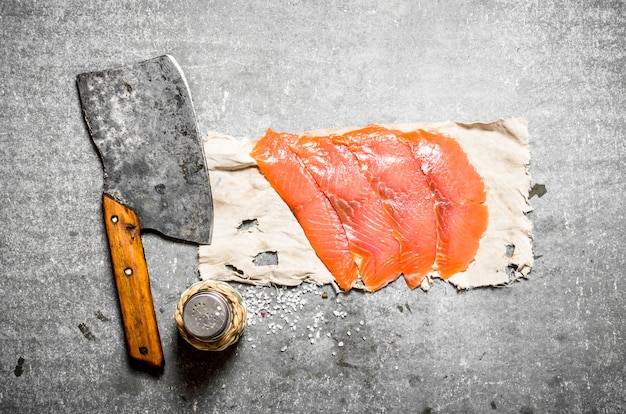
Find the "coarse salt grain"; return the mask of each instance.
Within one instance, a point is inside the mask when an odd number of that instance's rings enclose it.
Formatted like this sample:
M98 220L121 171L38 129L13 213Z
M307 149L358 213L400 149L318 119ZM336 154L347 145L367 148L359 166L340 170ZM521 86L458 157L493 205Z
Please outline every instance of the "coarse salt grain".
M310 293L316 294L320 291L318 286L305 283L296 288L280 287L271 289L266 286L247 286L243 294L244 299L248 312L248 325L267 324L266 335L274 335L284 327L296 332L302 319L297 313L307 305L307 300L304 296ZM338 295L335 302L339 308L334 310L326 309L317 311L305 328L309 342L314 345L315 340L323 336L323 329L326 322L326 316L330 311L335 317L343 319L347 317L347 312L341 309L342 305ZM336 346L343 347L345 342L339 341ZM332 338L331 332L326 332L326 337ZM287 346L280 348L281 352L286 352ZM282 320L284 324L273 322L277 320ZM345 333L349 336L353 333L349 330ZM364 321L360 320L359 325L364 325ZM360 332L360 328L356 327L356 332ZM254 338L246 338L250 342ZM251 346L255 348L256 344Z

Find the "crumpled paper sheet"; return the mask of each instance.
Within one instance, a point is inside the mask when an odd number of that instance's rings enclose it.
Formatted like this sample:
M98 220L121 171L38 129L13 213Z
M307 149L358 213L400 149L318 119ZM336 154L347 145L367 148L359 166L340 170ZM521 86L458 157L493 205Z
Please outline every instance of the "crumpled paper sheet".
M261 285L270 284L293 286L305 282L335 285L333 277L314 252L293 214L259 171L249 154L256 140L248 138L236 138L211 131L203 142L212 188L214 204L214 226L212 244L199 246L199 270L201 279L232 281ZM510 118L488 123L432 122L383 126L404 131L419 129L436 129L456 139L485 182L489 215L488 229L481 240L477 255L466 271L454 275L447 281L459 289L487 286L501 286L528 276L533 264L532 243L532 224L526 215L531 209L528 199L530 180L528 166L530 159L527 123L523 118ZM256 265L262 252L275 252L278 264ZM326 135L330 133L342 133L354 128L310 131L309 135ZM436 276L434 271L421 286L426 291Z

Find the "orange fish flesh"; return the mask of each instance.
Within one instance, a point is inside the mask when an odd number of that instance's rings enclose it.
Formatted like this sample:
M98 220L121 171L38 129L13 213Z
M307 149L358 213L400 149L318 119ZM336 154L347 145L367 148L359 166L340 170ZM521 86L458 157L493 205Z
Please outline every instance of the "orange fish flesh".
M435 198L418 161L412 155L411 148L398 139L399 131L391 131L379 126L369 126L362 129L332 137L334 143L346 145L359 161L362 172L367 178L382 204L391 222L394 235L401 244L400 263L404 278L408 286L412 289L420 285L426 274L432 270L437 250L437 222L435 212Z
M306 236L319 257L333 275L341 289L350 290L359 277L357 266L350 252L346 235L337 213L299 158L289 149L289 145L295 142L298 138L296 134L280 133L268 130L262 140L257 143L251 154L255 158L261 172L268 180L272 186L291 209L303 229Z
M304 136L290 147L300 158L336 211L343 225L353 258L359 269L361 278L367 290L376 291L397 278L403 272L399 259L400 245L393 233L394 228L383 208L382 202L361 170L358 160L345 146L334 144L330 137L316 137Z
M360 276L367 290L376 291L394 280L402 273L408 286L415 289L429 272L437 270L442 280L465 270L474 259L488 222L485 185L456 140L438 132L419 130L406 133L374 125L363 128L342 134L314 137L268 131L257 143L251 154L256 160L262 173L294 213L316 253L329 269L342 289L349 291Z

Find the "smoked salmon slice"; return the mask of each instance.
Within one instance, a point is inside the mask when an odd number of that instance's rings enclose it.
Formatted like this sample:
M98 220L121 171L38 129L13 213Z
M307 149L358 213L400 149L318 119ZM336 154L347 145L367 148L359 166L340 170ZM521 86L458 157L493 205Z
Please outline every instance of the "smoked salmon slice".
M446 200L455 202L467 200L482 204L486 199L486 195L483 180L470 163L465 153L457 141L442 134L423 130L419 130L404 134L404 137L412 148L415 156L422 166L422 170L428 177L440 197Z
M479 246L479 241L487 227L488 213L486 205L470 202L439 202L436 207L437 215L438 248L436 262L441 279L447 279L456 273L466 270L469 264L474 258Z
M437 221L435 213L435 198L420 164L413 156L410 147L398 139L399 131L391 131L379 126L369 126L362 129L331 137L334 143L346 145L358 160L362 170L382 203L384 209L392 222L394 235L401 244L400 263L404 278L408 286L412 289L420 285L427 273L432 271L437 249Z
M400 260L400 245L392 233L394 228L383 208L382 202L361 170L358 160L344 145L336 145L329 136L319 137L304 136L290 147L300 158L336 211L343 225L353 257L359 269L362 280L367 290L376 291L396 279L402 271Z
M328 199L322 192L312 176L306 169L299 158L289 149L289 145L297 141L298 136L294 134L280 133L268 130L263 138L257 142L251 154L256 161L262 174L266 177L272 186L288 205L301 225L306 236L320 259L334 276L339 286L345 290L351 289L359 276L357 267L351 255L346 234L338 215Z
M478 251L479 241L487 228L488 220L488 208L483 204L486 200L486 193L483 180L468 160L465 153L457 141L445 135L430 131L419 130L405 134L401 137L412 148L414 156L419 162L429 182L436 199L437 231L437 242L436 265L441 279L447 279L456 273L466 270Z

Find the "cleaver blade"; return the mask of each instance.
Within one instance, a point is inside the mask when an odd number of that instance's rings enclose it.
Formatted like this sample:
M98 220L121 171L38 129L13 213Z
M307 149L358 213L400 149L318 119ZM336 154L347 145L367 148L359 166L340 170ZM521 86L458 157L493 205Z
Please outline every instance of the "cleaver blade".
M168 237L200 244L209 244L211 239L213 212L210 184L189 87L180 68L173 56L166 55L126 67L77 75L77 82L83 113L92 139L99 151L104 167L104 193L136 212L143 228L155 230Z

